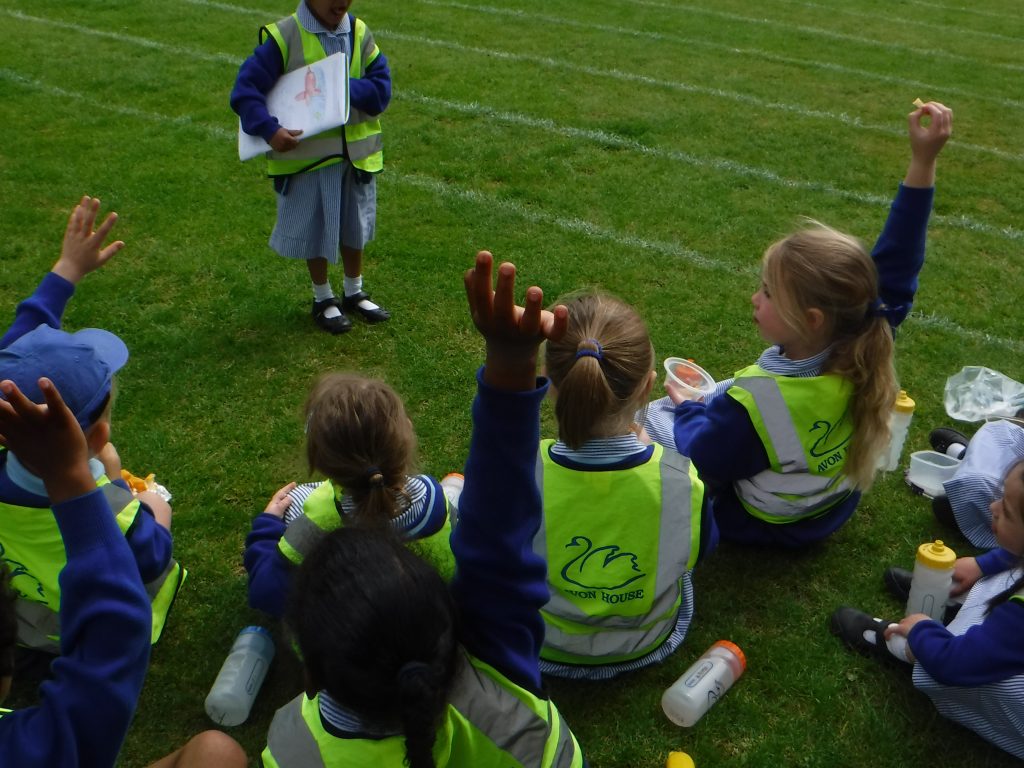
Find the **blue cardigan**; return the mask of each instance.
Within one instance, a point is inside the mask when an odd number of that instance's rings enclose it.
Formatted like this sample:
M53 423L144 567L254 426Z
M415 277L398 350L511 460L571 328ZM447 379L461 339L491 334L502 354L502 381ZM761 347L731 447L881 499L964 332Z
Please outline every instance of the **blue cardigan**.
M684 401L675 408L674 436L677 449L695 463L712 497L712 506L722 540L748 544L802 547L827 537L851 518L861 495L856 492L821 516L786 524L767 523L747 513L734 492L733 483L769 468L768 456L746 410L729 395L721 395L708 402ZM934 188L909 188L901 184L891 207L887 222L872 251L872 257L878 270L880 297L891 307L902 307L890 320L895 327L909 314L918 285L918 275L924 263L926 232L934 195Z

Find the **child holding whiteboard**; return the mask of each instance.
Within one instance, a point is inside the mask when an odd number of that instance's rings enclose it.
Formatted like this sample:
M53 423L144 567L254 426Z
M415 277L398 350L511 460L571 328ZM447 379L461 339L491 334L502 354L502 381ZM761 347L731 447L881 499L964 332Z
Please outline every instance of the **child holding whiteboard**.
M294 14L259 29L260 44L240 68L230 100L245 132L265 139L273 149L268 154L268 175L273 179L277 202L277 219L269 244L282 257L305 260L313 285L312 317L319 327L335 335L352 329L347 313L356 313L369 324L388 320L391 313L374 303L363 289L362 260L365 245L374 238L376 219L376 176L383 168L382 137L379 117L391 99L391 81L388 63L364 22L348 13L351 0L301 0ZM283 125L267 110L266 97L281 76L339 52L349 60L349 121L343 126L307 138L300 131ZM344 296L338 300L328 279L328 265L338 262L339 250L344 268Z

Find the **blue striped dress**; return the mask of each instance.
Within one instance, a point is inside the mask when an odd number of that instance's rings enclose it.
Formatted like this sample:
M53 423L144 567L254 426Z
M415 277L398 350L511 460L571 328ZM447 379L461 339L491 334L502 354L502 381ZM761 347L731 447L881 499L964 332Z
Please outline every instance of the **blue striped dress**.
M273 250L283 257L306 260L323 257L333 264L338 262L340 244L361 250L374 238L376 217L376 180L372 175L367 183L357 183L353 167L346 159L336 164L288 177L285 193L276 195L277 219L269 243ZM336 30L328 30L319 23L303 2L297 12L302 26L315 33L328 56L342 51L350 59L351 25L347 14Z
M1024 759L1024 673L998 682L975 686L944 685L938 682L917 662L913 672L913 684L931 699L940 714L970 729L988 741L1019 758ZM962 608L947 628L953 635L962 636L971 628L982 624L985 619L988 600L1008 588L1021 574L1019 568L1002 572L979 580L969 593Z
M1024 459L1024 428L1004 419L985 423L971 439L961 462L951 479L943 485L959 528L972 545L982 548L992 548L998 546L991 528L992 518L990 504L1003 495L1003 479L1013 465Z

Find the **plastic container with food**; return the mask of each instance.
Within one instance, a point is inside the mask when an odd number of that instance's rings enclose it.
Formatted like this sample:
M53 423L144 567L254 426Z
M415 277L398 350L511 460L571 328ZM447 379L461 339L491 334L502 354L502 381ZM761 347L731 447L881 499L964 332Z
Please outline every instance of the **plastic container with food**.
M666 373L665 385L668 389L677 393L684 399L700 399L714 391L716 383L713 377L706 371L691 360L677 357L669 357L664 362Z

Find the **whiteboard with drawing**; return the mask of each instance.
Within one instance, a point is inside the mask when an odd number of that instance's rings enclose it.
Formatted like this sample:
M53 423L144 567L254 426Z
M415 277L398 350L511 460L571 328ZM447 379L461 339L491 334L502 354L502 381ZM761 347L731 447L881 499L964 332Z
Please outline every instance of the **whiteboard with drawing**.
M301 129L304 133L298 137L300 142L323 131L340 126L347 122L349 116L348 67L345 54L336 53L312 64L282 75L267 96L267 106L270 113L275 116L283 127L290 129ZM247 160L269 151L272 147L262 138L245 133L239 122L238 147L240 160Z

